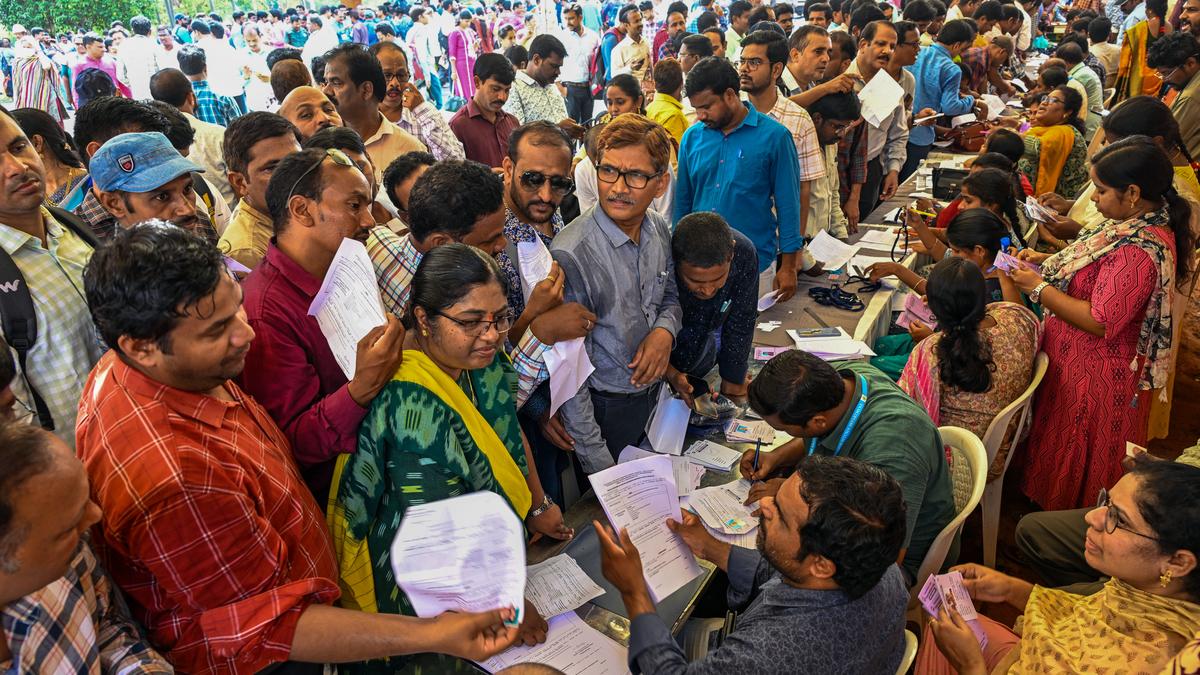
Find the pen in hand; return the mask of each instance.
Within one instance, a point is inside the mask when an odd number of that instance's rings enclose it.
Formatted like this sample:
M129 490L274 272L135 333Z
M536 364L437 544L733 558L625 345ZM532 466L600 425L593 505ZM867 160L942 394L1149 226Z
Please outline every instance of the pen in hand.
M756 440L756 445L755 452L752 465L752 476L757 474L761 449L761 439Z

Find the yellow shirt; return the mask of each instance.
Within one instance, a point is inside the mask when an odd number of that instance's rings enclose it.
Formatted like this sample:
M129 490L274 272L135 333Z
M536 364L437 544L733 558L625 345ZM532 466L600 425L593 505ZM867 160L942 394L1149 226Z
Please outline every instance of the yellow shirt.
M235 210L228 226L218 242L218 248L226 255L251 269L255 268L264 258L269 242L273 234L273 225L270 218L250 206L245 199L242 199Z
M673 96L657 91L654 98L646 108L646 116L653 121L661 125L670 133L677 143L681 142L682 136L689 125L687 119L683 113L683 107L681 102Z

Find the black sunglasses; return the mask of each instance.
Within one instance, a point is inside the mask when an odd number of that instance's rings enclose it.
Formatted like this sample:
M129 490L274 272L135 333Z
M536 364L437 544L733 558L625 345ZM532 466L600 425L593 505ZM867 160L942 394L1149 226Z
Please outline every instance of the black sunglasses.
M545 182L549 180L551 188L555 193L565 196L574 190L575 186L573 179L563 176L548 176L540 172L530 170L522 173L519 177L522 185L527 189L534 190L540 189Z

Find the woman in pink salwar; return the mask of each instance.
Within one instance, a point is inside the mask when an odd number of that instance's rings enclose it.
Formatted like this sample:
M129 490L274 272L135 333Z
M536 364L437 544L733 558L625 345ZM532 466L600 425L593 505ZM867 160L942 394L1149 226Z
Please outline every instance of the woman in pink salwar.
M477 42L478 38L469 27L470 22L473 16L469 10L464 10L459 13L457 26L448 37L448 52L454 80L453 95L470 101L475 91L473 76L473 71L478 52Z

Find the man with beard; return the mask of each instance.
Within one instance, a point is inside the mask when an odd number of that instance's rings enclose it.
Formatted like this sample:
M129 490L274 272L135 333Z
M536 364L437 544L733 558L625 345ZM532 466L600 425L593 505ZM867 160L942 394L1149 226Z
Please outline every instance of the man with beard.
M1179 28L1181 31L1188 32L1195 36L1200 36L1200 0L1184 0L1179 7Z
M342 119L335 106L321 90L313 86L301 86L292 90L281 103L278 113L296 126L305 140L325 128L333 126L342 126Z
M564 197L572 191L570 142L565 133L551 122L542 120L529 123L515 130L511 137L508 155L502 165L505 185L504 200L506 211L504 231L508 244L496 259L508 279L509 307L517 317L512 332L520 336L533 319L560 305L562 301L562 274L556 263L550 271L555 283L537 285L532 289L527 301L519 268L518 243L540 241L548 248L565 225L558 209ZM542 384L522 408L519 418L535 457L544 491L562 504L561 473L570 462L564 451L571 451L573 443L558 414L549 415L550 399L548 385Z
M687 76L685 90L702 125L694 125L685 132L679 151L674 214L675 223L692 212L714 211L754 243L759 256L760 294L777 290L779 302L793 297L801 264L800 173L796 147L787 128L739 99L740 80L736 70L726 60L711 56L697 64Z
M380 112L379 107L384 98L387 87L379 61L357 43L348 43L326 53L325 84L322 90L334 105L346 126L354 130L363 138L368 153L376 169L374 178L377 184L381 182L383 170L396 158L411 151L424 151L428 148L411 134L395 125Z
M87 373L103 353L85 301L81 294L83 272L96 243L89 230L66 211L44 208L45 190L44 165L35 147L6 109L0 108L0 154L5 169L0 173L0 255L7 255L24 281L18 281L7 275L0 279L0 288L15 284L27 286L37 320L35 341L10 361L17 367L0 389L0 411L10 406L23 413L19 417L52 430L69 446L74 447L77 406ZM11 394L19 405L13 406L4 394L11 381ZM6 356L11 353L7 344L0 343ZM6 335L9 344L20 336ZM36 417L24 411L36 411Z
M379 105L379 110L388 120L426 145L430 153L438 160L465 158L462 144L455 136L442 113L425 100L418 89L411 81L412 73L407 52L397 42L381 41L371 47L370 53L376 57L382 70L386 87L384 99Z
M355 452L358 428L371 402L399 367L404 330L395 316L359 341L354 377L346 378L316 320L307 312L344 237L365 241L374 220L370 215L371 183L342 151L312 149L286 156L276 168L327 165L316 187L303 183L296 188L272 178L264 197L275 234L260 265L243 282L246 319L256 335L240 382L275 419L291 443L292 452L319 504L325 504L337 454ZM315 207L307 200L308 192L323 185ZM289 188L307 199L289 199Z
M594 522L600 542L603 574L620 591L630 622L629 658L635 672L675 675L684 673L851 672L891 673L898 669L904 650L904 615L909 593L896 562L905 534L905 507L900 486L883 469L849 458L816 456L804 459L773 496L762 497L755 550L734 546L712 537L698 516L685 511L682 523L669 518L665 525L678 534L696 556L711 562L729 575L728 605L739 612L737 625L716 650L691 664L658 614L646 586L639 552L625 529L618 534Z
M104 143L90 160L89 166L95 195L101 206L113 217L120 228L128 229L147 220L158 219L190 231L215 243L216 235L207 213L197 207L192 173L203 173L203 168L183 157L161 132L137 132L121 134Z

